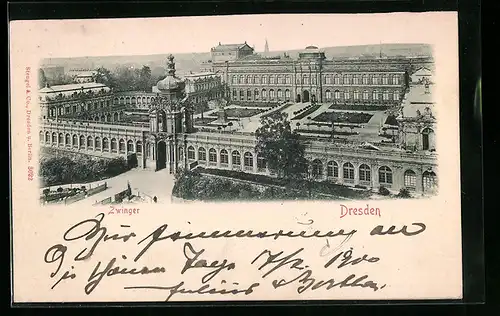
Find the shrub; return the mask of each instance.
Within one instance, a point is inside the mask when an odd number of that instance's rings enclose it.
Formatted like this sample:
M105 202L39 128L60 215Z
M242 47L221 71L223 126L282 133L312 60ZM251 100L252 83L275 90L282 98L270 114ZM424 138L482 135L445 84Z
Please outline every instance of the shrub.
M82 187L80 188L82 191L86 191L86 186L82 185L84 186L80 186Z
M57 188L57 192L61 193L62 191L63 193L63 189L64 188L61 187Z
M397 197L402 198L410 198L412 197L408 189L406 188L401 188L397 196Z
M48 188L47 188L42 191L44 195L48 195L50 193L50 189Z
M379 189L378 193L381 195L386 196L390 195L390 191L386 188L382 186Z

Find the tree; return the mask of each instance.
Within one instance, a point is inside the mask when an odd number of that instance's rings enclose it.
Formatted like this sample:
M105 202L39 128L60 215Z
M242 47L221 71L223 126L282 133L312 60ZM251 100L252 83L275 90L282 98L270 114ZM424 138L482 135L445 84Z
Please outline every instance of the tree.
M95 77L96 82L99 83L105 84L107 86L111 88L116 88L116 84L115 80L113 76L109 70L103 67L99 67L101 68L98 68Z
M47 82L47 78L46 78L44 70L40 68L38 71L38 82L39 88L42 88L46 86Z
M256 131L257 144L255 149L257 153L262 155L267 162L269 169L277 174L281 178L303 178L307 171L307 161L304 156L305 148L299 139L299 135L297 131L292 132L290 122L287 118L288 114L279 112L261 119L261 126Z
M151 70L149 66L144 65L141 69L139 73L139 86L140 90L146 92L150 92L152 84L152 81Z

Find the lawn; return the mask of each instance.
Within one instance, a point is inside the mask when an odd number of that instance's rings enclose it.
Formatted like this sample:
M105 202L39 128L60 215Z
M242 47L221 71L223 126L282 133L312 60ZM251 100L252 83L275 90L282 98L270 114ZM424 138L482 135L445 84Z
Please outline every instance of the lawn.
M225 110L227 117L231 117L242 118L251 117L261 113L265 111L264 109L256 108L249 109L247 108L230 108Z
M386 106L371 104L333 104L329 106L329 109L342 110L350 110L369 111L379 111L388 109L391 106Z
M368 122L374 114L362 113L358 113L360 112L355 113L337 112L324 112L318 116L313 119L314 121L323 122L333 122L331 121L338 122L347 123L364 124Z

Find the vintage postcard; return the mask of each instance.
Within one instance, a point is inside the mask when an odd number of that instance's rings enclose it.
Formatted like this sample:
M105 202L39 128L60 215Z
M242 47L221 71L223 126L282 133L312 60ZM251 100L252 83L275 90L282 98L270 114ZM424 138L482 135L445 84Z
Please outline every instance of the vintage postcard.
M12 167L12 287L14 303L39 302L116 302L302 300L380 300L461 299L462 279L458 74L458 24L456 12L431 12L427 13L260 15L108 19L16 21L10 23L10 107Z

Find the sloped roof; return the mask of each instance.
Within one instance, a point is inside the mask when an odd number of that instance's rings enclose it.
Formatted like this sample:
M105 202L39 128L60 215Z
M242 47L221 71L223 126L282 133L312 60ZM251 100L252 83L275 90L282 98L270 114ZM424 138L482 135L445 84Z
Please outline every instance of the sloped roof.
M247 43L235 44L222 44L218 43L220 44L212 49L215 51L232 51L240 49L246 46L250 48L251 48Z
M87 83L80 83L61 85L57 85L46 87L43 88L39 90L39 93L44 94L53 94L67 92L71 92L71 93L75 91L88 90L103 89L107 90L110 88L105 85L101 83L89 82Z

